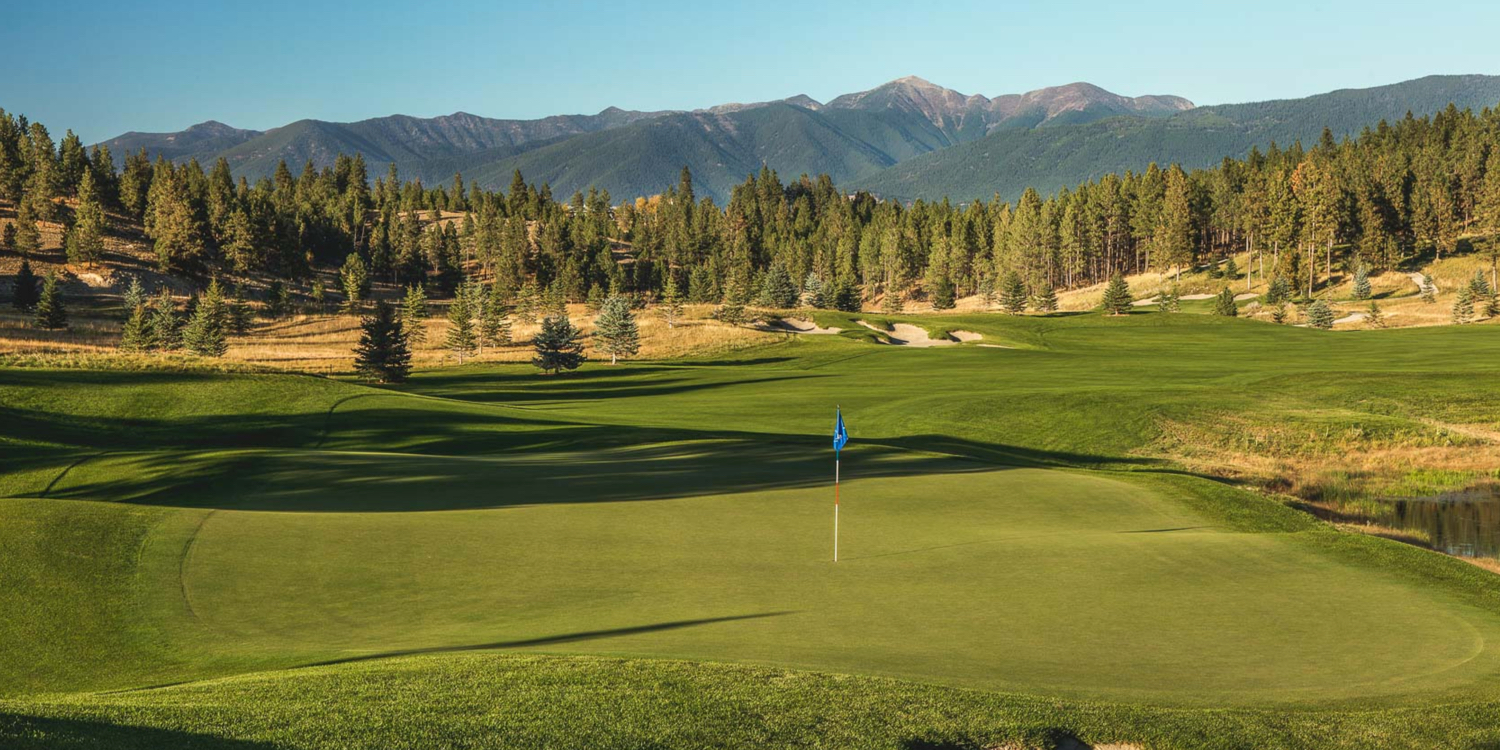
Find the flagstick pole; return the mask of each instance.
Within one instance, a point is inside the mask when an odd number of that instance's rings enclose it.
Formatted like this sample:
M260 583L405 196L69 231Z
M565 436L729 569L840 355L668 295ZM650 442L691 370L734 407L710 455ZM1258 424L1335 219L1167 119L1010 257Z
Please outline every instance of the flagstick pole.
M836 452L835 493L835 517L834 528L833 561L838 562L839 513L839 480L840 466L839 453Z

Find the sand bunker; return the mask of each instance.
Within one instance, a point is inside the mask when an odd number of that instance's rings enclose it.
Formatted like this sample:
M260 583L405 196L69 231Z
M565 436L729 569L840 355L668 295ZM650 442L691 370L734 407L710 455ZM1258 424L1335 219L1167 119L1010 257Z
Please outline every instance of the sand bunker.
M817 326L815 322L804 318L783 318L768 323L766 327L771 330L805 334L839 334L843 329L835 327L825 328Z
M891 330L887 331L865 321L859 321L860 325L885 334L889 344L923 348L928 347L957 345L960 341L969 342L982 340L982 335L974 332L966 331L951 331L949 335L957 339L947 338L933 338L921 327L905 323L895 323L891 325Z

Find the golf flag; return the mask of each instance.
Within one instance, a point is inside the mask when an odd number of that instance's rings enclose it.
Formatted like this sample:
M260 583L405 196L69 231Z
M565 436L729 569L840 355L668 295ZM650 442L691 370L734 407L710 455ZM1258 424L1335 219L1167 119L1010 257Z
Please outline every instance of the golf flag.
M841 450L848 443L848 434L842 416L840 408L836 407L836 421L833 438L833 446L836 452L835 471L835 504L834 525L833 562L838 562L839 496L839 459Z

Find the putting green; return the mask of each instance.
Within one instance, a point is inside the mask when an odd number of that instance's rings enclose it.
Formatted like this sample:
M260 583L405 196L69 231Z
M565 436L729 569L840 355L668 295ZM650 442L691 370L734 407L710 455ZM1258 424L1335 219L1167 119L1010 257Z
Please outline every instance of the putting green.
M919 476L877 476L903 458L893 453L851 467L844 487L841 562L831 563L831 491L827 486L655 499L590 500L583 488L634 462L664 462L710 451L711 445L682 444L621 452L479 458L330 452L232 451L179 457L176 466L221 466L212 484L175 489L174 504L220 506L168 510L146 531L132 584L137 624L185 661L200 665L285 666L420 652L493 648L728 661L899 677L982 688L1076 696L1211 704L1364 697L1456 688L1493 676L1500 666L1488 637L1500 633L1500 619L1371 569L1344 564L1298 541L1298 534L1237 533L1217 527L1148 485L1077 471L994 468L931 457ZM144 456L126 455L83 461L52 488L55 495L97 490L102 476L151 476ZM748 466L764 465L776 454L762 450L743 457ZM468 510L413 510L449 503Z

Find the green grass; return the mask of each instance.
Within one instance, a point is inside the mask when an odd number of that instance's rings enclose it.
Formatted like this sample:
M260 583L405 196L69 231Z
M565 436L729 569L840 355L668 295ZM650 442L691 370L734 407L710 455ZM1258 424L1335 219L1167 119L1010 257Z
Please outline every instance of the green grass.
M1159 746L1472 746L1500 741L1500 589L1493 575L1454 560L1380 539L1340 534L1273 500L1184 472L1151 455L1162 422L1295 415L1301 443L1424 444L1428 414L1488 425L1500 334L1486 327L1334 334L1243 321L1146 314L943 318L941 328L975 330L1026 349L901 349L838 336L805 337L720 359L588 366L569 377L541 377L515 365L425 371L397 390L308 377L234 373L0 369L0 546L0 642L27 646L0 652L0 741L22 747L298 747L698 746L959 747L1013 740L1046 747L1070 735ZM842 562L830 564L832 405L842 405L854 439L844 461ZM819 323L855 327L849 316L820 315Z

